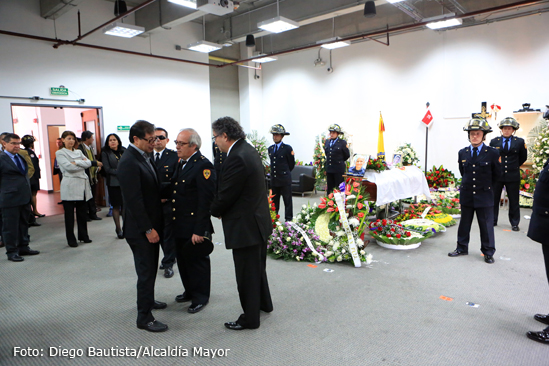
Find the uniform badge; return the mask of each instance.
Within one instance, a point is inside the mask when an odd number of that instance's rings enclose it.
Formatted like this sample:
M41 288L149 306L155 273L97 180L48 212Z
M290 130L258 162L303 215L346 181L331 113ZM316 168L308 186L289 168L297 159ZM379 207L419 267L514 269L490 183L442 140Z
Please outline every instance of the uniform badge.
M524 144L524 148L527 149L526 144Z
M294 151L292 149L291 154L292 155L294 155Z
M203 171L203 175L205 179L209 179L211 175L211 171L210 169L206 169Z
M499 163L501 163L501 155L498 160L499 160Z
M462 160L462 162L466 162L466 160Z

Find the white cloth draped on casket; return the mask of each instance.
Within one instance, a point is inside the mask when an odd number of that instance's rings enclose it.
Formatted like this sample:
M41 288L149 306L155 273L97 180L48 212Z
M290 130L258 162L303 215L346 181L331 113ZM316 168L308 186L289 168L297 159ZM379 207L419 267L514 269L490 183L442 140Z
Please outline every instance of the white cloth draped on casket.
M377 188L377 198L376 205L379 206L401 199L403 199L424 194L430 201L431 197L427 181L423 172L415 166L408 166L401 168L396 168L378 173L374 171L366 171L364 178L371 182L376 184Z

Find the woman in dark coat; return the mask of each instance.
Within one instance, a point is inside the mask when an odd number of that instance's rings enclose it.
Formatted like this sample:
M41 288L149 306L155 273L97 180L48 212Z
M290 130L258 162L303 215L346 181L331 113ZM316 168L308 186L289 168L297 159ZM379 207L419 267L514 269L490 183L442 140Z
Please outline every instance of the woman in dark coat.
M104 172L106 176L110 203L112 207L112 215L115 225L116 234L120 240L124 238L120 223L120 218L123 204L122 200L122 196L118 179L117 174L118 163L125 150L118 135L113 133L106 136L105 145L102 150L102 159Z
M34 170L34 174L30 177L31 197L32 214L37 217L44 217L45 215L38 212L37 207L37 193L40 188L40 184L39 179L41 178L40 173L39 159L34 150L34 146L35 138L30 135L25 135L21 140L21 144L23 145L29 156L33 164Z

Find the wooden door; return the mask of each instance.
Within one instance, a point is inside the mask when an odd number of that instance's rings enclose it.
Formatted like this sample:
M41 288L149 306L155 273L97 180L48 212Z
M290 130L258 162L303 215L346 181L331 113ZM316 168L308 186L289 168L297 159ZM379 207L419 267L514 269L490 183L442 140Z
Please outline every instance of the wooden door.
M92 132L95 138L92 144L93 149L95 153L95 158L100 161L101 153L101 142L103 137L100 125L99 113L99 109L92 109L81 112L82 122L82 130L85 131L87 130ZM105 183L102 175L98 173L98 181L96 189L94 193L96 204L100 207L105 207L106 205Z
M63 125L47 125L48 141L48 145L50 157L52 172L48 172L47 176L52 176L52 180L53 192L60 192L60 182L59 175L53 175L53 169L56 156L55 154L58 149L57 142L57 138L60 138L62 133L65 131L66 127Z

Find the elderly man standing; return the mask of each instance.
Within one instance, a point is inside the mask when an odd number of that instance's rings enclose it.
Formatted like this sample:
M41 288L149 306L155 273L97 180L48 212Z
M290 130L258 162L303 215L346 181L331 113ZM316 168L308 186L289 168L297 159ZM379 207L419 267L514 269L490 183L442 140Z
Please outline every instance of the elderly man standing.
M232 330L255 329L260 326L260 310L270 313L273 309L266 273L266 262L267 240L272 231L272 226L265 184L264 169L260 156L252 146L245 141L245 134L238 122L229 117L224 117L217 120L212 124L213 138L220 150L227 153L227 157L222 165L220 178L218 182L218 190L211 207L211 215L222 219L226 247L233 250L236 278L241 305L244 312L236 321L225 323L225 327Z
M185 290L183 294L176 297L177 302L193 301L187 311L192 314L200 311L208 304L210 295L211 271L209 253L214 249L210 239L213 229L210 217L210 206L214 196L216 177L214 167L210 161L200 153L201 139L195 129L187 128L178 133L176 142L177 156L181 159L172 180L172 187L173 227L176 245L177 260L180 276Z
M2 237L6 250L8 260L15 262L20 262L24 260L22 256L39 254L40 252L29 247L28 226L28 221L30 214L31 191L29 179L27 173L27 163L19 154L21 140L19 136L12 133L7 133L3 140L4 152L0 153L0 208L2 211Z
M120 159L117 173L124 203L124 235L133 253L137 278L137 306L138 310L137 323L138 328L153 332L162 332L168 329L167 325L157 321L152 314L152 309L162 309L167 307L166 303L155 301L154 296L154 291L159 255L159 243L161 239L164 225L160 189L160 181L157 175L157 171L151 160L151 154L156 139L154 125L146 121L137 121L130 129L129 139L131 143Z

